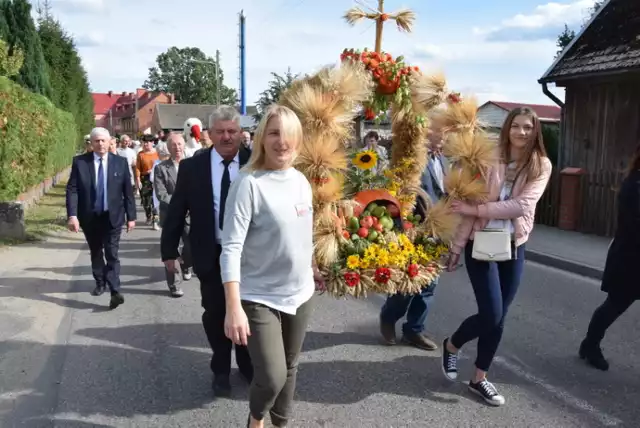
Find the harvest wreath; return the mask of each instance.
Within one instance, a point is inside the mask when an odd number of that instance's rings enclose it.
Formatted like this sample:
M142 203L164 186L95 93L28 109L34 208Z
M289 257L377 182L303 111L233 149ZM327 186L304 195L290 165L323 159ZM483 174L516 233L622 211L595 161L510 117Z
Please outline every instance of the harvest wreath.
M303 145L295 166L310 180L314 195L314 238L316 263L326 279L326 291L335 296L363 297L370 293L416 293L439 276L443 269L442 262L457 228L459 217L450 211L450 200L482 201L486 197L484 179L488 167L494 160L494 146L480 129L476 117L477 106L474 100L447 91L443 75L426 75L396 59L395 63L412 71L401 74L395 92L388 89L388 84L370 63L381 55L358 54L358 60L354 60L355 50L343 52L341 66L324 68L317 73L294 82L281 98L280 103L294 110L302 122L304 133ZM353 133L354 119L360 112L377 106L391 111L393 133L390 167L380 175L369 172L376 165L377 155L374 151L348 152ZM440 107L446 123L447 139L444 150L454 166L445 183L449 197L433 204L419 186L427 160L426 140L430 111ZM413 213L417 203L423 204L425 219ZM392 57L384 54L385 61Z

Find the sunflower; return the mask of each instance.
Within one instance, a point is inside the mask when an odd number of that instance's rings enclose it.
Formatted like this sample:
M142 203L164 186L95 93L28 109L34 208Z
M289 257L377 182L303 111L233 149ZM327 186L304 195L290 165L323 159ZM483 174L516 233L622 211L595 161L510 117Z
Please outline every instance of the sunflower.
M358 168L362 170L369 170L377 165L378 157L377 153L371 150L365 150L367 151L362 151L356 154L353 159L353 164Z
M360 259L358 255L350 255L347 259L347 267L350 269L357 269L360 265Z

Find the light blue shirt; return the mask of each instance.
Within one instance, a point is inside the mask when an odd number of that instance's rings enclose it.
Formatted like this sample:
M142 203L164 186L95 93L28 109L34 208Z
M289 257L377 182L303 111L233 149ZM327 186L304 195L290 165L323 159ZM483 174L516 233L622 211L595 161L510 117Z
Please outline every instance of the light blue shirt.
M102 161L103 167L104 189L104 212L108 211L107 185L108 169L108 161L109 153L106 153ZM96 187L98 184L98 177L100 161L99 162L100 156L94 152L94 157L95 177Z

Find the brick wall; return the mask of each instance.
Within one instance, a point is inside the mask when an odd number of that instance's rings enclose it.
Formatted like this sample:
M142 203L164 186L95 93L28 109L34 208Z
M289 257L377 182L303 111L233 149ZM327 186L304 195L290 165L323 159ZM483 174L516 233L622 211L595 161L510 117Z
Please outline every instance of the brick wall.
M142 131L153 127L153 120L155 111L155 107L157 103L164 104L169 104L175 102L173 95L169 95L162 93L155 97L151 100L138 111L138 129Z

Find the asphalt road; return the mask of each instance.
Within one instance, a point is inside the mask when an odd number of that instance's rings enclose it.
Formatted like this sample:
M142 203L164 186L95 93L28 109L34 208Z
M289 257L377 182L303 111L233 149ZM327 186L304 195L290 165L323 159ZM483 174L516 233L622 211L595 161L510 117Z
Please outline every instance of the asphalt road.
M201 324L198 284L195 278L185 286L186 297L174 300L168 296L158 258L158 233L143 226L125 238L121 246L123 291L127 302L115 311L107 311L108 296L91 297L92 282L88 257L79 236L69 235L26 249L0 252L0 314L0 427L93 427L242 427L247 415L247 387L235 376L233 399L213 400L210 388L209 351ZM529 263L518 297L511 310L504 339L490 377L508 400L502 408L489 408L468 393L463 383L451 384L443 379L439 366L439 352L425 352L404 346L386 347L379 344L377 314L383 298L374 295L365 301L337 300L320 295L301 359L293 427L637 427L640 416L640 345L638 341L640 306L633 307L610 331L605 344L613 368L606 374L585 366L575 354L592 311L604 298L594 281ZM439 341L476 307L464 269L443 277L436 294L436 304L428 320L428 333ZM471 375L475 346L469 346L461 363L463 381Z

